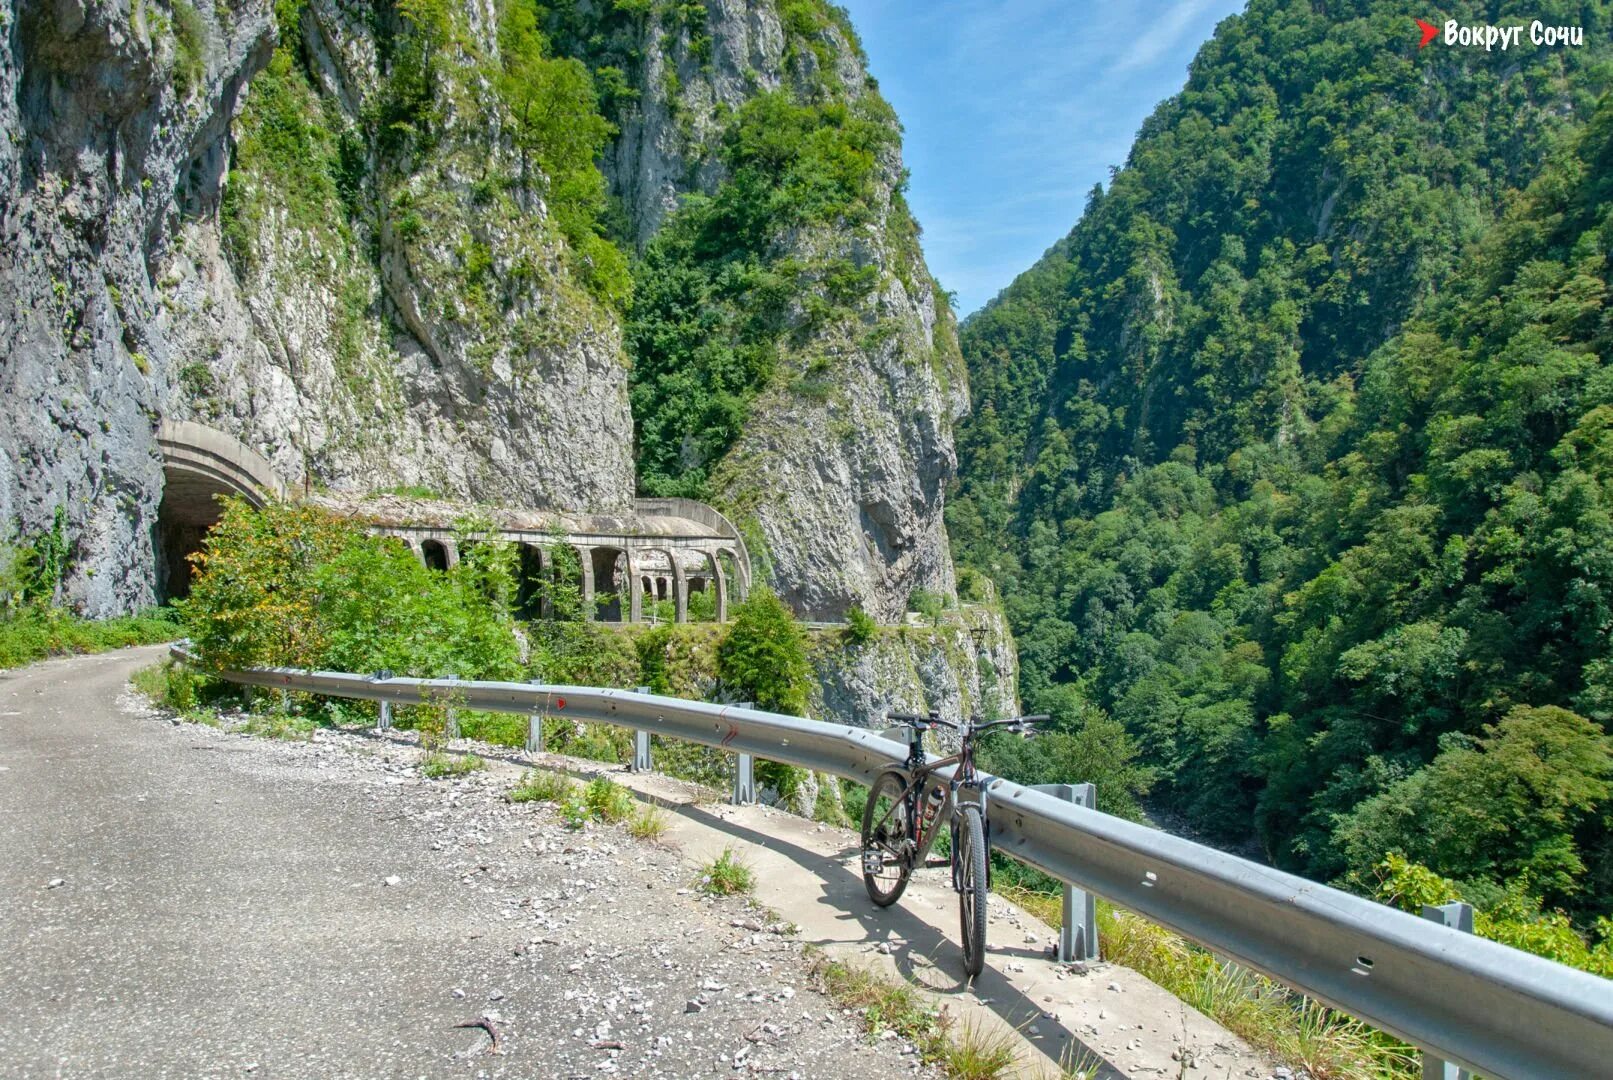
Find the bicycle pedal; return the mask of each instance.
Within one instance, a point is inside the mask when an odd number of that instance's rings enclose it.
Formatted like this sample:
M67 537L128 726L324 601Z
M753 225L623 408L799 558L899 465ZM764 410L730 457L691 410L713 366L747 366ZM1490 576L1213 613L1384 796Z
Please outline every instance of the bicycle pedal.
M885 864L882 853L876 852L865 852L863 858L863 870L865 874L877 875L883 872Z

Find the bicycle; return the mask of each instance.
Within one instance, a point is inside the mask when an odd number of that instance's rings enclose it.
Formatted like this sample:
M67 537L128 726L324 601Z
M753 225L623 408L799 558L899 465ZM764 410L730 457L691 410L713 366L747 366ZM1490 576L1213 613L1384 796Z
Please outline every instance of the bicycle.
M887 719L908 727L909 754L902 764L881 773L870 789L861 829L864 883L871 901L882 908L891 905L902 895L916 866L951 866L953 889L960 894L960 918L966 975L973 977L982 971L984 960L987 908L989 832L985 783L975 770L975 738L992 730L1014 730L1030 738L1033 725L1048 720L1040 714L985 722L975 719L957 724L935 715L890 714ZM923 734L936 724L959 732L961 744L958 753L927 762L923 744ZM928 855L940 831L935 827L948 807L951 845L947 857L931 862ZM951 778L937 777L938 770L957 765Z

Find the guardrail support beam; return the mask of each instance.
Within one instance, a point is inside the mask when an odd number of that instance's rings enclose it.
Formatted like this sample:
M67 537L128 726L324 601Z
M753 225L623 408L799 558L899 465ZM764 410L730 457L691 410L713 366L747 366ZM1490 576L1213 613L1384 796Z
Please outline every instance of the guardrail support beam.
M632 770L637 773L647 773L652 771L650 731L645 730L634 730L634 754ZM648 695L651 691L649 687L638 687L636 692Z
M1467 933L1474 933L1474 909L1470 904L1455 902L1442 905L1424 905L1422 913L1424 919ZM1470 1073L1425 1051L1422 1056L1422 1080L1470 1080Z
M535 710L528 714L528 730L525 747L526 752L530 754L544 752L544 735L542 723L542 714ZM542 684L537 680L533 680L534 684Z
M392 713L392 703L388 700L382 699L378 703L377 731L386 731L391 729L393 720ZM375 673L373 678L376 682L392 678L392 671L383 669Z
M1099 954L1096 921L1096 897L1065 882L1062 891L1062 920L1057 949L1057 960L1061 962L1096 960ZM1036 785L1034 789L1090 809L1096 809L1096 791L1093 783Z
M453 691L450 691L449 702L446 709L444 736L446 740L456 739L460 736L457 711L453 704ZM450 674L445 677L452 682L457 682L459 678L456 674Z
M756 801L756 793L754 777L754 758L748 754L742 753L737 755L734 788L731 801L733 805L753 805Z

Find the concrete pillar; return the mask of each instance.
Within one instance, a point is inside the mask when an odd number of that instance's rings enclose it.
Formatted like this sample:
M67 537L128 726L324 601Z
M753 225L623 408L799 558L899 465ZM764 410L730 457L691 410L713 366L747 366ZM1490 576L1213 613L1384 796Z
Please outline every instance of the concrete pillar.
M552 587L554 583L555 568L553 556L548 549L540 546L535 548L539 579L539 618L548 619L553 617Z
M623 555L629 590L630 602L625 621L635 623L642 621L643 587L641 578L635 565L631 549L624 549Z
M583 617L586 621L593 621L595 616L594 591L595 587L592 556L593 548L578 545L574 547L578 554L581 570L581 598Z
M426 566L426 560L423 547L419 540L415 538L409 538L407 542L412 553L422 566Z
M456 541L451 538L445 538L440 541L443 547L447 568L451 569L457 565L459 561L460 555Z
M718 623L727 622L727 587L725 578L719 558L715 553L708 552L706 555L712 571L712 584L716 591L715 618Z
M673 597L675 604L675 622L684 623L688 621L688 592L686 576L676 551L669 549L668 554L671 564Z

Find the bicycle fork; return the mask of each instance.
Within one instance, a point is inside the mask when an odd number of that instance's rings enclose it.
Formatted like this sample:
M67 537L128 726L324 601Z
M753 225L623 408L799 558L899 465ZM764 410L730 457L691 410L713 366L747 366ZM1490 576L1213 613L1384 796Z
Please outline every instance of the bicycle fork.
M953 782L951 794L952 812L950 825L952 889L960 894L964 891L963 872L963 862L959 850L959 823L965 806L978 806L987 855L986 862L987 885L989 889L992 877L990 854L991 849L989 820L987 815L988 803L987 792L983 784Z

